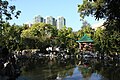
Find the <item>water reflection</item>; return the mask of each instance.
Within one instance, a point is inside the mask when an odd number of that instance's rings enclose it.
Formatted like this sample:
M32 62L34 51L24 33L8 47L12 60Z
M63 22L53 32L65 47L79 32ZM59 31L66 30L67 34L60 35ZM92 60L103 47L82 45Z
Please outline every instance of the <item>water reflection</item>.
M69 76L65 76L67 77L63 79L66 80L82 80L83 78L83 77L80 71L79 72L79 67L78 66L74 68L73 73L70 77L70 74Z
M102 80L103 78L103 76L97 73L92 73L91 78L90 76L90 80Z
M42 58L38 59L40 60L35 61L31 61L27 60L29 61L24 62L24 66L22 70L22 74L21 77L20 76L18 80L23 80L21 79L26 80L119 80L120 76L120 63L118 62L112 61L108 61L92 59L88 59L84 60L76 59L75 57L63 58L55 58L51 59L46 57Z

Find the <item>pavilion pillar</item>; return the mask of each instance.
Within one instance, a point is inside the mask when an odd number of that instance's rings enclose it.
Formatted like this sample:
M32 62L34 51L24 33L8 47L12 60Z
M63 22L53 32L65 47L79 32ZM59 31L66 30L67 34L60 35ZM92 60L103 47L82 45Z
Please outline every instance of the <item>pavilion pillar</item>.
M81 51L81 43L79 43L79 48Z

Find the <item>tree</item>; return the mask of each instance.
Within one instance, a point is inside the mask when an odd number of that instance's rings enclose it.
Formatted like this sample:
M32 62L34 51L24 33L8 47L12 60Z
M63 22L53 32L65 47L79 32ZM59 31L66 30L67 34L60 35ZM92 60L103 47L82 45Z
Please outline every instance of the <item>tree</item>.
M2 34L3 29L4 31L4 27L3 27L5 22L8 20L11 20L12 19L12 15L14 15L14 17L18 18L19 14L20 16L21 11L16 11L16 9L15 5L9 5L9 2L6 0L0 0L0 35L1 39L3 35ZM8 24L8 26L9 26L9 25ZM7 26L6 25L6 27L7 27ZM1 41L2 43L2 40Z
M2 22L6 20L11 20L12 19L12 15L14 15L17 19L19 15L20 15L21 11L16 11L15 13L16 8L15 5L9 5L9 2L6 0L0 0L0 23L4 23Z
M68 50L69 52L69 54L75 53L75 50L77 46L76 39L77 41L76 37L77 38L75 34L75 32L73 32L71 27L68 27L68 29L65 25L62 29L58 30L58 33L56 41L57 44L56 45L60 47L61 47L62 50Z
M49 45L50 47L51 41L52 43L54 39L53 39L57 34L57 28L56 27L49 24L41 23L34 23L36 24L32 24L34 25L29 28L24 30L23 29L21 36L23 40L24 48L37 48L41 49L41 51L46 49L46 45L47 47Z
M120 20L120 14L119 16L120 12L120 9L119 11L120 5L119 6L120 2L119 0L83 0L83 4L79 5L78 6L78 11L83 18L84 16L88 15L86 16L93 15L97 18L96 19L100 20L98 19L103 18L104 18L108 20L114 19L115 20Z
M94 29L92 29L90 24L86 21L83 21L82 25L81 30L80 30L77 32L79 40L84 34L86 34L90 37L93 38L94 34Z
M105 45L103 43L103 38L104 30L100 27L98 28L97 29L94 34L94 42L96 43L94 43L96 51L104 52L102 50L104 49L102 49Z
M103 36L103 38L102 38L104 42L103 44L106 46L102 47L107 50L108 53L113 52L118 52L116 53L120 52L120 47L119 49L120 42L119 44L120 40L119 38L120 34L120 27L119 29L120 25L119 26L120 22L120 14L119 16L120 12L120 1L118 0L83 0L83 4L79 5L78 6L78 12L79 12L81 17L84 18L86 16L93 15L96 19L97 20L102 19L106 19L106 20L103 26L105 27L105 29L103 33L104 33ZM113 37L114 35L114 39Z
M15 12L16 9L14 5L12 6L10 6L8 1L6 0L0 0L0 46L2 43L3 45L1 46L0 47L0 79L4 80L4 77L8 77L8 80L15 80L20 74L20 68L17 68L20 66L16 63L18 62L16 61L14 56L10 53L8 49L5 47L4 46L6 45L10 42L6 42L8 39L7 36L8 38L8 34L5 34L10 32L7 31L10 26L8 23L4 23L8 21L6 20L10 20L12 19L12 15L14 15L17 19L19 14L20 16L21 11L19 11ZM5 42L5 43L5 45L4 44L4 43L1 42ZM5 65L6 63L6 67Z

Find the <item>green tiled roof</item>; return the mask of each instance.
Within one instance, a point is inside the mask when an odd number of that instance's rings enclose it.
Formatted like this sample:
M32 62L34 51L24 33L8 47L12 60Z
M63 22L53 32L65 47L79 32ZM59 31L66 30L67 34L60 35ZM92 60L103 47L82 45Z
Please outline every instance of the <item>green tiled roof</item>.
M85 34L84 35L80 40L76 41L77 42L93 42L93 40Z

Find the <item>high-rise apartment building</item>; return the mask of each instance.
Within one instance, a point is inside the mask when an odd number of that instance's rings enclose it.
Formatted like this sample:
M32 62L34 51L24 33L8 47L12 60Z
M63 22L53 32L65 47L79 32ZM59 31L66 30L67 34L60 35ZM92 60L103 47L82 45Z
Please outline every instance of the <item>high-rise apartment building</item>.
M56 26L56 19L51 16L47 16L45 20L45 22L48 24L52 24L50 25Z
M39 15L37 16L35 16L34 20L35 24L37 22L43 22L44 24L45 21L43 17Z
M38 15L39 16L35 16L34 19L35 24L36 22L40 22L48 24L50 24L57 27L57 29L60 29L66 25L66 21L64 17L60 16L56 19L54 17L50 16L48 16L44 19L42 16Z
M66 25L66 21L64 17L60 16L57 18L57 29L60 29Z

